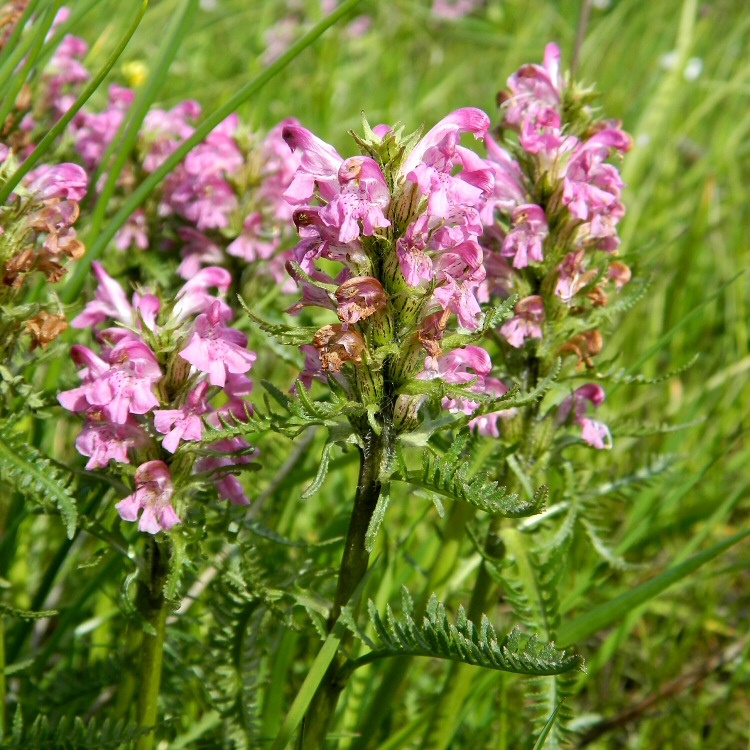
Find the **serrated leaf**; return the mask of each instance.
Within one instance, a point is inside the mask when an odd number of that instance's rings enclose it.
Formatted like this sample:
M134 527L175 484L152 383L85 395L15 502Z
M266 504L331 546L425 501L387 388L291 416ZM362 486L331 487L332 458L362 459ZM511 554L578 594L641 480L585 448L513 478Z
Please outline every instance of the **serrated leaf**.
M58 615L60 611L54 610L47 610L35 611L20 609L1 603L0 604L0 614L4 614L22 619L32 620L50 618Z
M285 345L296 345L309 344L320 327L312 326L291 326L283 324L275 324L268 322L257 316L250 310L242 298L238 294L238 299L241 305L248 316L261 330L273 336L276 340Z
M73 474L37 449L25 443L19 434L14 432L11 425L6 422L0 424L0 465L3 469L0 482L10 489L21 492L25 497L32 499L41 504L51 503L58 508L65 524L68 538L72 539L76 528L78 516L76 502L71 490L75 478Z
M429 598L421 625L416 622L414 602L407 589L402 588L402 613L398 618L388 605L384 622L372 600L368 604L368 613L378 641L377 646L368 653L348 663L343 670L348 671L381 658L397 656L421 656L445 659L487 668L527 675L553 675L580 669L583 663L580 656L567 654L555 648L554 644L542 643L535 637L525 638L516 628L503 638L499 638L485 615L478 629L461 609L454 623L450 621L443 605L434 594Z
M306 499L310 497L318 491L322 485L327 474L331 451L335 444L328 442L324 447L321 456L319 467L315 478L311 484L303 491L301 498Z
M368 553L372 552L377 534L382 524L390 499L390 485L387 483L383 483L379 497L368 526L365 537L365 548Z
M508 494L507 489L483 471L469 478L467 463L459 458L457 452L440 457L434 457L425 449L421 470L393 475L392 479L408 483L454 500L466 502L489 514L510 517L522 517L538 513L546 498L546 493L538 491L530 500L522 500L517 494ZM461 438L457 438L454 448L458 445L462 447Z

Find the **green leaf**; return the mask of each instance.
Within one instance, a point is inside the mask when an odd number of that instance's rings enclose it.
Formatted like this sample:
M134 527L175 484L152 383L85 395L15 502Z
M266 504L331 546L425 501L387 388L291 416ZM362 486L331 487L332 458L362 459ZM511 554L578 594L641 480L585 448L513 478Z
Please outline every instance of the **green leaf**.
M393 475L392 480L405 482L451 499L468 503L491 515L511 517L523 517L539 512L546 497L546 493L540 490L529 500L522 500L517 494L508 494L506 487L500 485L498 481L492 480L487 473L482 472L470 477L468 463L458 457L466 444L467 436L463 434L456 437L449 453L442 457L433 457L427 449L423 453L423 461L421 470Z
M390 499L390 487L389 483L383 483L377 503L367 529L365 539L365 548L368 553L372 552L376 538L383 521Z
M563 704L563 701L561 701L550 716L542 730L534 745L533 750L542 750L545 744L545 742L554 724L558 714Z
M647 581L629 590L612 600L596 607L561 626L558 632L558 640L565 644L571 644L582 640L619 621L639 606L654 598L671 586L677 583L737 543L750 536L750 530L746 530L727 539L677 565L671 567Z
M319 326L292 326L284 324L276 324L268 322L257 316L251 311L243 299L238 294L238 299L245 312L252 321L262 330L275 338L281 343L287 345L294 345L309 344L318 330Z
M321 487L327 474L330 457L330 455L335 443L328 442L324 447L321 456L320 464L315 478L311 484L304 490L301 496L302 499L307 499L317 492Z
M20 491L25 497L44 505L48 503L54 504L60 512L66 527L67 536L72 539L75 532L78 516L75 499L71 490L74 480L74 475L32 446L27 444L18 433L14 433L11 425L6 422L0 424L0 465L3 469L1 482L10 490Z
M29 620L43 619L57 616L60 613L56 610L50 610L34 611L21 609L0 603L0 614L4 614L13 617Z
M398 618L388 605L384 622L373 601L369 600L368 609L371 622L380 645L363 656L348 663L342 671L350 671L380 658L399 656L421 656L439 658L481 667L526 675L553 675L580 669L583 664L582 658L556 649L553 643L541 643L536 636L525 637L516 628L500 639L484 614L478 628L467 618L463 607L459 607L455 622L451 622L443 605L434 594L430 597L421 626L416 622L414 603L407 589L402 588L402 614Z

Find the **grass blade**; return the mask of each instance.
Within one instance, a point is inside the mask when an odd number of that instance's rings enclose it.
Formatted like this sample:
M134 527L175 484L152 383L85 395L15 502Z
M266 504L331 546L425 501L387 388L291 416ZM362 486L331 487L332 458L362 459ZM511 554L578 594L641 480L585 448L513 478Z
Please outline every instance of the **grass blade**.
M740 541L750 536L750 529L738 533L681 563L674 565L651 579L625 592L619 596L562 625L559 629L557 643L569 645L580 641L619 621L637 607L656 597L671 586L677 583Z
M82 92L73 104L42 139L31 154L19 167L0 190L0 205L4 204L9 195L27 173L35 166L68 124L98 88L115 63L119 58L138 27L148 6L148 0L143 0L140 10L133 22L113 52L104 65Z

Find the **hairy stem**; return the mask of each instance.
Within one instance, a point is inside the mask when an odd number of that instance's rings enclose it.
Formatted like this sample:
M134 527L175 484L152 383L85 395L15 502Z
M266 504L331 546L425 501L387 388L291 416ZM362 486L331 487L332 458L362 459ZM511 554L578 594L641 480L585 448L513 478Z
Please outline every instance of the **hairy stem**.
M168 569L168 548L152 539L149 542L150 562L150 580L142 585L139 595L139 607L144 618L154 632L144 632L141 650L140 679L137 712L137 725L142 728L156 728L158 700L161 679L163 650L164 645L168 607L163 591ZM155 743L154 731L140 738L137 744L137 750L153 750Z
M361 451L358 485L341 563L336 593L327 625L330 631L367 571L369 555L365 547L365 536L380 495L382 486L381 478L383 464L388 461L388 431L384 426L380 435L368 428L363 437L363 447ZM299 747L303 750L318 750L324 747L325 738L336 708L339 696L346 684L338 678L342 660L340 655L332 663L314 696L302 726Z

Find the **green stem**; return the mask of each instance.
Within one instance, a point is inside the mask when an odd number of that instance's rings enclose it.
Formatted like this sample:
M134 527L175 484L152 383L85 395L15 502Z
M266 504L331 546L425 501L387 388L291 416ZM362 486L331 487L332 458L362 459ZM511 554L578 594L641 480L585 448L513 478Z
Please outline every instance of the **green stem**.
M382 489L382 467L388 459L389 435L387 426L383 426L380 436L368 428L363 437L364 446L360 453L360 467L358 485L341 563L336 593L328 622L329 630L333 627L343 608L349 601L367 571L369 555L365 547L365 536ZM324 747L326 735L345 682L338 677L342 661L340 656L333 661L312 700L302 726L299 747L303 750L318 750Z
M367 747L374 747L379 737L378 730L392 706L397 704L404 687L404 681L408 675L413 657L398 657L389 660L380 685L366 706L364 715L357 728L359 738L353 741L352 747L361 750ZM465 503L454 502L443 528L443 541L431 566L428 580L417 604L417 613L423 613L429 597L433 593L440 593L452 573L459 558L461 547L466 537L466 525L474 515L473 507Z
M139 597L140 611L154 632L144 632L141 650L140 679L137 712L137 725L142 728L156 728L159 690L161 681L163 650L165 641L166 621L169 608L163 592L168 569L168 549L166 545L161 545L154 540L150 540L150 580L142 586ZM137 744L137 750L153 750L155 743L155 736L153 731L140 738Z
M5 636L4 619L0 614L0 746L2 746L5 733L5 714L6 684L5 669L6 665L5 656Z

